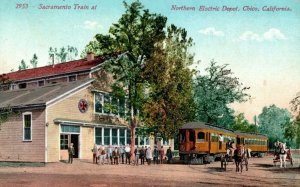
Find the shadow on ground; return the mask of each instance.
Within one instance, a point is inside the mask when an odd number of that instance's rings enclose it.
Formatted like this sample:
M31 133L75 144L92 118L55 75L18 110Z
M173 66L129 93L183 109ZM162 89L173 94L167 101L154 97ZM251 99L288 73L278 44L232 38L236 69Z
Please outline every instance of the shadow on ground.
M287 173L300 174L300 167L293 167L289 168L275 168L270 170L271 172L276 173Z
M33 162L4 162L6 161L2 162L1 160L0 165L0 167L43 167L47 165L45 163Z
M258 167L267 168L273 168L274 167L273 164L264 164L258 163L254 163L252 164Z

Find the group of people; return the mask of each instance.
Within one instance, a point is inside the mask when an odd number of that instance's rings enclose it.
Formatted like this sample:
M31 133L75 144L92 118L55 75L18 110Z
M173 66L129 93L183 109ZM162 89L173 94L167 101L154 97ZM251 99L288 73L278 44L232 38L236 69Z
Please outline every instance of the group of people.
M160 149L159 149L155 145L153 152L150 147L144 146L140 147L136 147L134 151L134 160L131 160L131 149L129 145L123 146L111 146L111 145L107 147L103 146L98 147L95 143L94 146L92 150L93 154L93 163L95 164L99 164L103 165L107 161L108 164L114 165L118 165L119 163L126 164L130 164L132 163L137 166L139 165L139 159L141 165L145 165L145 160L148 165L149 165L153 162L154 164L158 164L158 163L162 164L165 157L166 158L167 156L167 163L170 163L172 156L171 146L167 151L165 156L165 152L162 145Z

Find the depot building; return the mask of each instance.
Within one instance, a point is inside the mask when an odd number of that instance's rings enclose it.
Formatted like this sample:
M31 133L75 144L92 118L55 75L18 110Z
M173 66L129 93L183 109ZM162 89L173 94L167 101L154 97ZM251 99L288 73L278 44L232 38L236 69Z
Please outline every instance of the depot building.
M131 132L128 122L125 120L128 114L126 107L127 102L125 98L119 98L113 97L110 93L111 76L103 71L101 65L111 58L115 58L123 54L116 54L108 56L94 57L94 54L88 54L87 58L48 66L8 73L1 76L12 82L1 85L0 98L0 109L13 109L14 113L0 126L0 161L39 162L56 162L67 159L68 155L67 149L71 142L74 144L75 152L75 158L84 159L92 159L92 154L91 150L94 144L107 146L111 145L116 146L131 144ZM139 146L148 146L153 147L156 141L153 136L135 136L135 144ZM175 145L173 140L163 141L163 145L166 147ZM117 109L113 111L106 107L108 105L115 105Z

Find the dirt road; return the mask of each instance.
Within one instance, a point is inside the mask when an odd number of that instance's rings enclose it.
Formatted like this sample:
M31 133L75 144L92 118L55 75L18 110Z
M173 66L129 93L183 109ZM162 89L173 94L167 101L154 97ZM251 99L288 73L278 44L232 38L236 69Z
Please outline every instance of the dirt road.
M250 158L249 170L242 173L236 173L234 164L230 162L225 172L220 167L220 162L215 162L211 164L203 165L177 165L173 164L133 166L129 165L98 165L92 164L90 160L75 160L73 164L61 163L50 163L43 167L0 167L0 186L52 186L88 186L95 187L118 186L142 186L144 187L151 186L238 186L300 186L300 168L298 168L300 161L299 156L295 161L294 168L288 164L288 168L273 167L272 162L272 156L262 158Z

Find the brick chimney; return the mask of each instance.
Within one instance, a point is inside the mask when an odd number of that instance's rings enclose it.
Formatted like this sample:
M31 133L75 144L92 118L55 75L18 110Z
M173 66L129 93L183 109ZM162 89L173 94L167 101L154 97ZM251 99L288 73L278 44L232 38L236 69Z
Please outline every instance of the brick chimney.
M93 52L89 52L88 54L87 52L87 61L89 61L94 60L94 53Z

